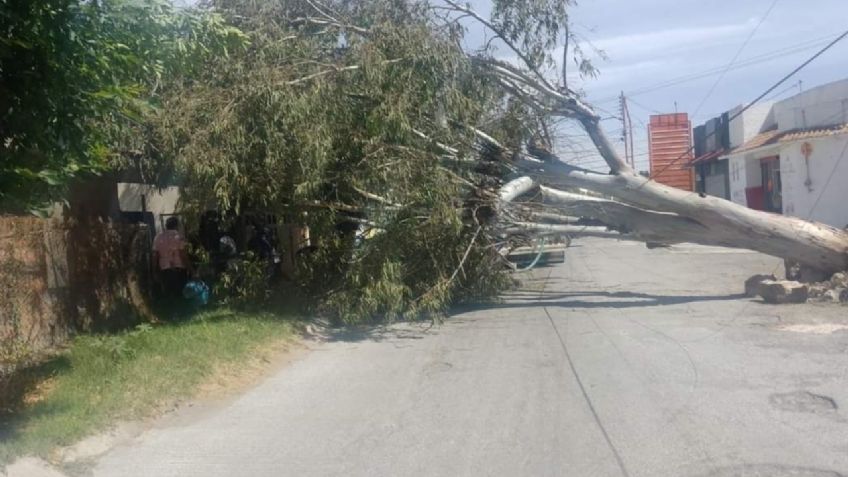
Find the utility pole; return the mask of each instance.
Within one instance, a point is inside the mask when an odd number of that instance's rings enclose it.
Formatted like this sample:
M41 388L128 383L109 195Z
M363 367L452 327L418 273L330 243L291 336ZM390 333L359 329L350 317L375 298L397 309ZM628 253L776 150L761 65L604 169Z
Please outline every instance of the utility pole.
M629 110L624 92L622 90L620 97L620 115L622 122L622 141L624 142L625 150L625 162L635 169L635 156L633 142L633 137L632 122L630 117Z

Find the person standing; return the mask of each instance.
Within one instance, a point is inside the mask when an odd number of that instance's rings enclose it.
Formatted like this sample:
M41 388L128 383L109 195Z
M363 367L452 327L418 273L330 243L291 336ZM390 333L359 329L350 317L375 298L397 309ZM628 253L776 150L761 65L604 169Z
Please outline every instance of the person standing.
M165 229L155 237L153 245L153 255L154 265L159 274L163 289L163 295L170 299L179 298L188 279L189 268L190 264L185 240L178 230L179 226L179 218L171 217L166 220Z

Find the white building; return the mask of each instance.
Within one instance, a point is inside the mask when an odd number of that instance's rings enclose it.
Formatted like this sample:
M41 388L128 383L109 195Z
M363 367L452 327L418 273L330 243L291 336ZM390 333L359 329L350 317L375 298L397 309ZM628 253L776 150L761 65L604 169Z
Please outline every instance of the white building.
M693 161L702 175L701 190L709 194L720 196L749 207L826 223L840 228L848 225L848 160L844 159L848 152L848 79L820 86L779 102L754 106L726 126L728 138L725 142L726 150L716 148ZM739 107L724 114L725 121L739 111ZM725 189L721 187L720 173L726 173Z

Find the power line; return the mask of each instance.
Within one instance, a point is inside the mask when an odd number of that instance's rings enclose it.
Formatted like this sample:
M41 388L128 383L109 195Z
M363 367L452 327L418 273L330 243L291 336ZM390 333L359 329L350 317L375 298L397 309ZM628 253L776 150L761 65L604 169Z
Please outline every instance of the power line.
M696 108L693 116L697 115L705 103L711 96L728 71L729 71L760 27L770 14L777 4L779 0L773 0L771 4L752 31L750 33L726 67L721 73Z
M774 94L768 98L766 98L766 102L776 98L789 91L797 87L800 87L801 81L800 79L798 82L794 83L788 87Z
M730 123L756 104L762 99L773 92L777 88L786 81L817 58L847 36L848 36L848 29L800 65L784 76L777 82L763 93L728 119L728 123ZM694 150L695 145L693 144L682 154L659 171L656 175L660 175ZM705 140L715 135L719 131L717 129L703 138ZM639 190L648 182L654 179L650 179L638 187Z
M734 70L784 57L788 54L796 53L808 50L825 43L829 40L833 38L832 34L827 36L805 41L797 44L791 47L783 48L752 57L737 64L729 69ZM723 67L716 67L696 73L685 75L658 83L640 88L635 89L627 92L628 97L644 94L691 81L700 79L721 73ZM618 96L613 97L612 96L601 99L595 102L595 104L601 104L613 102L618 100Z
M627 98L628 102L632 103L637 106L649 112L658 114L662 114L662 112L654 108L645 105L638 102L634 100L629 96L627 96Z

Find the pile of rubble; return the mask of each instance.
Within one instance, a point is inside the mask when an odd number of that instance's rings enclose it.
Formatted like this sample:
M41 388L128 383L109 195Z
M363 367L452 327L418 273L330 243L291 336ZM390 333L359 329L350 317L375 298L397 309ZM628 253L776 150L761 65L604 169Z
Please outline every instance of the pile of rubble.
M804 283L792 280L779 280L773 275L755 275L745 281L745 294L750 297L761 296L766 303L780 304L785 303L803 303L808 301L841 303L848 304L848 272L840 272L834 274L829 280L810 283Z

